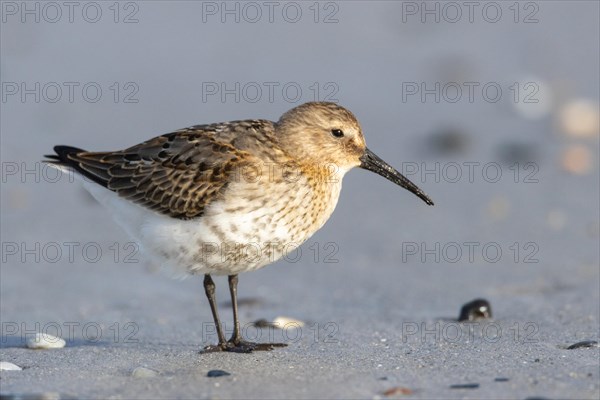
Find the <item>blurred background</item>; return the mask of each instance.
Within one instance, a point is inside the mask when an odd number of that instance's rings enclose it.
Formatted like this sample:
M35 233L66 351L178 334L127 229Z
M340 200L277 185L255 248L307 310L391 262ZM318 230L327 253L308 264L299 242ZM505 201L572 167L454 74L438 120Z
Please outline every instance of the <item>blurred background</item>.
M247 319L289 314L303 320L339 321L342 337L361 336L379 328L393 336L394 321L456 316L462 303L480 296L491 301L496 317L539 322L541 338L555 337L553 344L598 336L599 224L599 2L589 1L478 2L221 2L153 1L78 3L72 9L59 3L2 1L1 38L1 147L2 169L1 214L2 252L0 308L3 321L139 321L141 341L166 337L187 343L182 334L210 317L198 278L181 282L164 279L137 254L127 263L129 239L77 182L38 163L58 143L94 150L117 150L188 125L249 118L277 119L284 111L309 100L335 101L353 111L361 123L369 148L403 172L434 199L436 207L428 207L411 194L370 173L358 170L347 175L338 208L326 226L306 243L298 260L284 260L240 279L241 296L262 298L267 303L245 315ZM228 299L223 281L218 281L219 298ZM200 342L200 331L189 342Z

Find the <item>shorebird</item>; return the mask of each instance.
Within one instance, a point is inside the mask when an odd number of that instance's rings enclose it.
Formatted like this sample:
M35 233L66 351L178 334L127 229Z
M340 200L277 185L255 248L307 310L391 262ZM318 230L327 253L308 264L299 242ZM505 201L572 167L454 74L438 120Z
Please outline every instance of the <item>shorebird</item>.
M46 161L58 168L74 171L82 177L86 188L99 202L107 207L117 221L153 260L179 274L203 274L205 291L217 331L218 344L205 347L205 351L250 352L254 350L269 350L285 344L269 343L252 343L243 340L240 329L237 302L238 274L258 269L275 261L299 246L326 223L336 206L342 185L342 178L352 168L359 167L376 173L413 193L428 204L433 205L431 199L413 183L367 148L359 122L350 111L334 103L310 102L296 107L283 114L277 122L259 119L227 122L193 126L162 135L120 151L91 152L68 146L56 146ZM234 324L233 334L229 340L225 339L215 300L215 285L210 275L227 275L232 303Z

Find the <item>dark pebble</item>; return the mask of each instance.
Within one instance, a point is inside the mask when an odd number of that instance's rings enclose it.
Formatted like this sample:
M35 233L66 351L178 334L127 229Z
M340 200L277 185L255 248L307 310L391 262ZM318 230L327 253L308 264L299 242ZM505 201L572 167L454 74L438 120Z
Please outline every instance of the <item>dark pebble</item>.
M598 341L592 340L585 340L587 341L582 341L571 345L566 348L570 350L575 349L584 348L599 347Z
M476 299L472 301L463 305L461 309L458 321L475 321L475 320L491 318L492 316L491 305L487 300L483 299Z
M531 144L523 143L511 142L502 144L498 149L498 153L500 160L508 164L520 163L524 164L518 167L523 169L523 165L528 163L535 162L536 158L535 150L535 146ZM525 175L533 170L531 168L529 171L525 171Z
M270 322L265 319L260 319L253 322L253 326L260 328L264 328L271 327L273 326L272 322Z
M214 377L228 376L232 374L222 370L210 370L209 372L208 370L207 377L215 378Z
M477 383L470 383L466 384L455 384L450 386L451 389L475 389L479 388L480 385Z
M493 380L496 382L505 382L509 381L509 378L503 377L498 377Z
M468 135L458 129L447 128L434 133L429 138L428 148L440 155L447 155L464 153L468 147L470 139Z

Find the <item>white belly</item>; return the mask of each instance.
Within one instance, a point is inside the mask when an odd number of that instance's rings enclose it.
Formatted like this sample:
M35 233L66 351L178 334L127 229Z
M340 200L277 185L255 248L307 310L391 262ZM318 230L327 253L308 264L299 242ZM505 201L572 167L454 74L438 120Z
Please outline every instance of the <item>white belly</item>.
M179 220L153 212L121 198L115 193L93 183L85 183L86 187L98 201L109 209L117 222L139 244L143 254L153 262L159 264L175 276L184 276L188 274L205 274L228 275L255 270L271 263L292 252L320 228L328 219L336 206L341 188L341 179L336 183L329 183L326 199L316 200L314 190L300 182L293 188L288 181L284 187L257 187L232 184L230 196L207 207L203 216L192 220ZM280 196L266 196L265 193L280 193ZM253 196L259 199L255 201L249 201ZM319 211L313 210L319 204Z

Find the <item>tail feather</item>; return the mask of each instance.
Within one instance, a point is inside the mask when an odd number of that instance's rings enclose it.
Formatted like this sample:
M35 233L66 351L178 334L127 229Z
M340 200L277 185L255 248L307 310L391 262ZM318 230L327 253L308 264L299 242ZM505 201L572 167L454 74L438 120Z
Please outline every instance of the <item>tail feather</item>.
M58 162L64 165L71 166L74 162L67 157L72 154L77 154L86 151L79 148L68 146L62 145L58 145L53 148L56 154L46 155L43 156L50 160L43 160L50 162Z
M56 166L71 168L83 176L107 188L107 180L103 179L99 176L90 172L83 167L77 156L87 152L82 149L70 146L62 145L58 145L53 148L56 154L45 155L46 159L43 161Z

